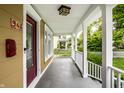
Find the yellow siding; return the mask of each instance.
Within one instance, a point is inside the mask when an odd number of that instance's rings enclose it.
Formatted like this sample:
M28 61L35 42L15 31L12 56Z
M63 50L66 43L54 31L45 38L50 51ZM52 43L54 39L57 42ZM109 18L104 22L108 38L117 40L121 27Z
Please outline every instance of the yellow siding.
M0 5L0 87L23 87L23 44L22 31L16 30L11 28L10 25L10 18L12 18L21 23L23 22L23 5ZM17 52L16 56L8 58L6 57L5 50L5 39L9 39L8 38L10 39L14 39L16 42Z

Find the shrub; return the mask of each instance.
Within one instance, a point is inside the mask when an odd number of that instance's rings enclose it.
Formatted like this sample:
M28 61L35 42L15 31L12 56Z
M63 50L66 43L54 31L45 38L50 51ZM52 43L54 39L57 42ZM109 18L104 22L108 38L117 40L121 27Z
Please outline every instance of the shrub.
M68 56L71 56L71 49L65 50L58 49L54 49L54 54L60 56L66 56L64 57Z
M83 52L83 48L81 47L77 47L77 49L78 51Z
M102 65L102 55L97 53L96 51L96 53L92 52L94 53L89 52L87 56L88 60L99 65Z

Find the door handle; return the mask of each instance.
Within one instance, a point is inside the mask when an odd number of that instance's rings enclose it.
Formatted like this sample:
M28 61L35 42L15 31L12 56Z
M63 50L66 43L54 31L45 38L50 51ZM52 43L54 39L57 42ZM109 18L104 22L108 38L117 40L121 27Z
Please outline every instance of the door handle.
M29 48L24 48L24 52L25 51Z

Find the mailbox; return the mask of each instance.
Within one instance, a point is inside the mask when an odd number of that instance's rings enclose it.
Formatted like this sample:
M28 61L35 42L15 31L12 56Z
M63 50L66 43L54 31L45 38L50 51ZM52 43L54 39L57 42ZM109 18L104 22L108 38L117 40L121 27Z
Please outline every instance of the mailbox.
M6 39L6 57L11 57L16 55L16 44L15 40L10 39Z

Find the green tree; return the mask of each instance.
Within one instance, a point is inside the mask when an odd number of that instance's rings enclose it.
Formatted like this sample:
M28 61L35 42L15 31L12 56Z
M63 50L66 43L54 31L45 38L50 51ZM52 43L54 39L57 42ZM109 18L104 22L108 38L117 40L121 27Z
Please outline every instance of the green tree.
M88 41L87 39L88 43L87 41L88 46L87 46L89 51L101 51L102 49L102 20L100 17L99 19L95 21L91 24L89 25L87 31L88 29ZM95 27L96 29L94 32L92 28Z
M113 8L113 16L114 28L118 30L119 29L124 28L124 4L118 4L117 6Z
M81 52L83 51L83 34L82 32L79 36L79 38L77 38L77 50Z
M114 46L117 48L124 48L124 4L118 4L117 6L113 8L113 24L114 22L113 26L114 30L113 31L113 42L114 40L113 45Z
M112 13L113 11L113 47L114 45L117 49L124 48L124 4L118 4L115 8L114 6ZM87 29L88 33L88 38L87 36L88 40L87 38L88 47L87 45L89 51L102 51L102 18L99 18L99 19L90 24ZM81 34L78 40L78 49L81 50L83 49L81 47L83 46L81 45L82 43L82 36ZM96 29L97 27L96 31L93 31L94 26Z

